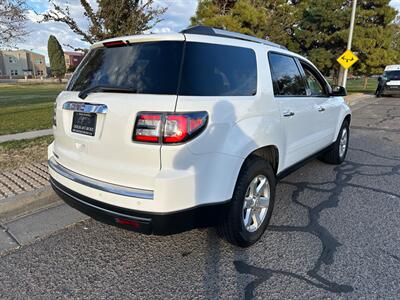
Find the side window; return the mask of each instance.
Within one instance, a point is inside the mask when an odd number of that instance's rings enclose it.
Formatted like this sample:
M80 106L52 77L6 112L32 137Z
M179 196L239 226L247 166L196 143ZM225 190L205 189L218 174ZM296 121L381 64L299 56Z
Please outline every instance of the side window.
M269 59L271 72L273 83L274 90L274 94L280 96L301 96L306 95L306 88L304 80L297 66L296 61L292 57L280 54L274 53L269 53Z
M305 73L305 77L311 94L311 96L326 96L325 84L319 77L316 72L311 67L304 63L301 63Z
M256 56L253 49L233 46L203 43L193 42L187 42L185 50L184 61L182 72L182 80L179 95L202 96L252 96L256 94L257 88L257 65Z

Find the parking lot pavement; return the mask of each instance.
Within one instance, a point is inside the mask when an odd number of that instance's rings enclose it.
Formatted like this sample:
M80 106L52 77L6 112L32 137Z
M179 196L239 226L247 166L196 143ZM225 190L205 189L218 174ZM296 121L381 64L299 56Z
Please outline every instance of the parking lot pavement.
M82 222L0 257L0 298L180 298L266 298L271 299L294 298L398 298L400 289L400 98L385 98L362 105L353 115L350 148L346 162L339 166L331 166L315 160L283 180L278 186L276 203L271 225L260 242L248 249L236 248L219 239L213 229L200 229L173 236L147 236L104 225L92 220Z

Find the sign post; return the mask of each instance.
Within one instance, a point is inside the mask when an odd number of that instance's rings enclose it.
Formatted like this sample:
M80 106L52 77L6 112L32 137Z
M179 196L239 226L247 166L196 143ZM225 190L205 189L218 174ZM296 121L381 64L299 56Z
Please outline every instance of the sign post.
M347 46L347 50L351 50L353 35L355 21L355 17L357 4L357 0L353 0L351 19L349 31L348 42ZM348 68L344 68L343 78L342 85L344 87L346 87L348 72Z

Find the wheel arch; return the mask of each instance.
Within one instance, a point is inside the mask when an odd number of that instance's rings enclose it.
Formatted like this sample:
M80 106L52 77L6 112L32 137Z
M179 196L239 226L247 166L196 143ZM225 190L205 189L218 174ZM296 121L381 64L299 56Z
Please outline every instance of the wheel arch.
M352 117L350 110L348 110L338 118L337 128L335 130L334 136L331 138L333 138L332 143L334 143L335 142L337 138L341 128L344 122L347 121L350 126Z
M350 115L352 114L347 114L344 119L342 123L345 121L348 121L349 126L350 125L352 116Z
M275 175L277 174L279 166L279 158L280 158L279 154L279 150L277 146L275 145L265 145L267 146L260 147L254 150L250 153L247 156L243 162L241 168L242 169L245 164L246 160L247 160L251 157L260 157L269 162L274 171Z

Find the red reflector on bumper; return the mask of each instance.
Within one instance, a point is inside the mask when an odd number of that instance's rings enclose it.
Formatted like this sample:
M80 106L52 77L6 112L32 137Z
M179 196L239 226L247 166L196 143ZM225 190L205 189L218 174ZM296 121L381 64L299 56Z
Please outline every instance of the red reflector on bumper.
M136 221L132 220L117 218L115 218L116 223L123 225L128 225L133 227L134 228L140 228L140 223Z

